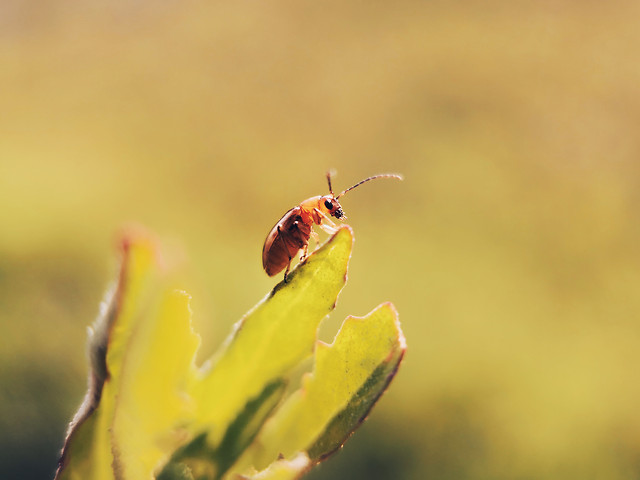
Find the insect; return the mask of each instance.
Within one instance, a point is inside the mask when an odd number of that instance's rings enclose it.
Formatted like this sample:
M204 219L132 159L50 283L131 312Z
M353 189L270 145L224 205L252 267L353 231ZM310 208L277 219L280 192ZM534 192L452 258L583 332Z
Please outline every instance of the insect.
M309 241L312 235L318 244L318 235L313 229L314 224L331 235L337 231L337 227L330 217L332 216L340 220L347 219L338 200L344 195L364 183L374 179L387 178L403 179L402 175L392 174L381 174L368 177L343 191L335 196L333 192L331 182L331 171L326 174L329 188L329 195L311 197L285 213L272 229L266 238L262 254L263 268L269 276L273 276L285 269L284 279L286 283L292 259L302 250L301 262L307 256Z

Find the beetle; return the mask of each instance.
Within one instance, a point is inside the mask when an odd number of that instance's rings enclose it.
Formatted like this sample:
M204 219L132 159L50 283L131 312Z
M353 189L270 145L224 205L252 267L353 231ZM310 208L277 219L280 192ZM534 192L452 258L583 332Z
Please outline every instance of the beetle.
M309 241L312 235L318 243L318 234L312 229L316 225L331 235L337 231L337 227L330 217L332 216L340 220L346 219L339 200L343 195L366 182L380 178L388 178L403 179L402 175L392 174L381 174L368 177L343 191L335 196L333 192L331 182L331 170L326 175L329 188L329 195L311 197L288 211L284 215L271 230L265 240L262 253L263 268L269 276L274 276L286 268L283 279L286 283L292 259L302 250L301 262L307 257Z

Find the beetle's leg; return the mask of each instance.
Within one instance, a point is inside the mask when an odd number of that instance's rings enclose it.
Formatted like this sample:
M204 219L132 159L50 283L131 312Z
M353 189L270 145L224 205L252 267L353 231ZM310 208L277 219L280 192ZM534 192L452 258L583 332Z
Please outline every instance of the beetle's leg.
M311 230L311 236L314 238L315 242L315 250L316 248L316 251L320 244L320 240L318 235L316 231L315 233L315 230Z
M300 257L299 262L303 262L305 259L307 255L308 251L308 242L303 244L303 251ZM297 220L293 225L297 227L299 227L299 223Z
M318 209L317 208L315 209L318 213L323 219L326 223L332 227L337 228L336 224L333 221L330 216L328 216L324 213Z
M308 248L308 241L307 243L303 243L303 245L301 248L303 249L303 253L301 255L299 261L300 262L304 261L305 257L307 256ZM296 229L299 229L299 225L300 223L299 221L295 221L293 224L294 227L296 227Z
M320 224L319 227L329 234L335 234L338 230L338 228L334 225L331 226L329 225Z
M332 234L336 233L338 229L337 225L326 215L323 212L316 208L314 210L320 218L328 224L319 223L318 226L323 229L326 233Z
M308 253L308 244L309 243L305 244L303 248L303 252L300 258L300 262L302 262L305 260Z
M287 276L290 270L290 261L287 265L284 275L284 282L287 283Z
M288 257L288 262L284 275L284 281L286 284L287 280L287 275L290 269L290 266L292 258L290 254L289 250L283 237L281 233L281 229L279 224L277 227L278 232L278 236L281 240Z

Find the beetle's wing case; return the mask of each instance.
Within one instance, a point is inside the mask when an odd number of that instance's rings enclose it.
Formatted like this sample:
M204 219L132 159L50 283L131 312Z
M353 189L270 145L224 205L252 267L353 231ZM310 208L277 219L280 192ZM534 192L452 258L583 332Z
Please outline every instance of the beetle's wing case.
M279 236L278 225L282 230L283 220L295 210L300 207L294 207L285 213L281 219L275 224L267 236L264 243L262 255L263 267L269 275L273 275L269 270L270 257L271 257L270 253L274 244Z
M304 246L308 244L311 232L311 225L304 221L302 208L299 206L288 211L272 229L265 240L262 257L263 263L263 267L268 275L272 276L280 272L288 265L290 261Z

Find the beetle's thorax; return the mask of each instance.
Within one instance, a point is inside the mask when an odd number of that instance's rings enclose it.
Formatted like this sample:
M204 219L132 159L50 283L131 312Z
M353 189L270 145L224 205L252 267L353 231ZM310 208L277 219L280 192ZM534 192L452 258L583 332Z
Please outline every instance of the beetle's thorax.
M308 224L319 223L317 220L318 215L313 211L318 208L318 200L322 197L318 196L314 196L305 200L299 204L300 212L304 222Z

